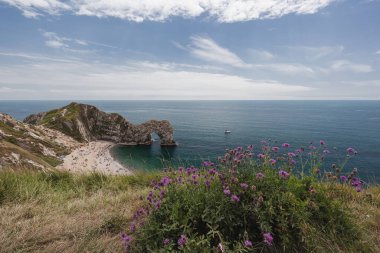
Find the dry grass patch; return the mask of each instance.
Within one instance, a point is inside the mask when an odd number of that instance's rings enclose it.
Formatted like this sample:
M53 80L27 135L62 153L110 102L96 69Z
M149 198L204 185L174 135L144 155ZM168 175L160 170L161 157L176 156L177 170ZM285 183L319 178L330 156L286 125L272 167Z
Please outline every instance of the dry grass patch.
M0 191L2 195L2 200L0 206L0 252L119 252L123 250L119 235L125 229L134 209L139 203L139 197L146 192L147 179L140 179L123 177L100 177L92 175L86 176L69 176L65 174L58 173L54 183L36 173L22 172L18 180L14 182L15 178L9 173L21 173L19 172L5 172L9 175L0 172ZM21 196L32 185L32 192L37 192L25 198ZM23 180L19 179L27 175L32 183L22 184ZM64 190L73 183L76 188ZM8 196L16 196L14 200L7 198Z

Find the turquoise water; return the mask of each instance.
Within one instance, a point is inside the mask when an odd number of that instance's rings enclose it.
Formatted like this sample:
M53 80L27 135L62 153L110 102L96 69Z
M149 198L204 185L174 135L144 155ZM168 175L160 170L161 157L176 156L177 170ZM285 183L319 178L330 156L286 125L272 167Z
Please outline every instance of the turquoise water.
M183 163L197 165L201 159L214 159L218 156L224 154L225 149L237 146L245 146L251 144L258 145L262 139L270 139L279 143L288 142L295 148L302 145L307 147L311 141L318 143L321 139L326 141L330 148L336 147L343 152L348 147L353 147L359 151L358 156L348 164L347 170L357 166L362 176L380 182L380 101L81 101L95 105L106 112L115 112L124 116L133 123L140 123L150 119L168 119L173 125L175 129L175 138L179 145L171 148L161 148L158 141L151 146L126 147L117 145L113 150L114 155L120 162L138 169L153 169L162 168L162 159ZM0 111L8 113L18 119L22 119L31 113L47 110L65 105L69 101L0 101ZM233 133L225 135L224 129L230 129Z

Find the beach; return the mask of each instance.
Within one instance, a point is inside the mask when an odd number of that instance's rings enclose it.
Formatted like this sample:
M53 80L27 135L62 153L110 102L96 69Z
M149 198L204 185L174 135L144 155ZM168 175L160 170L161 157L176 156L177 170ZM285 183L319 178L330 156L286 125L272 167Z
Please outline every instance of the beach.
M110 152L111 148L116 144L110 142L104 141L93 141L80 147L76 149L70 154L65 157L63 164L59 165L57 168L70 171L71 172L80 172L84 173L89 172L93 172L102 173L110 175L128 175L133 174L132 171L119 163L114 159Z

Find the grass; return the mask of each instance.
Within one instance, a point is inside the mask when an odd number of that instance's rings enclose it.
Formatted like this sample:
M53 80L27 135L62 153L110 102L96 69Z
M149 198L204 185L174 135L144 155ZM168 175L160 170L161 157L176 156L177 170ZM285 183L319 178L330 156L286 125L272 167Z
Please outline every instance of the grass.
M46 173L20 169L16 171L7 170L0 173L0 252L119 252L123 250L120 240L120 234L130 220L133 211L139 203L139 197L146 193L150 180L155 178L157 174L141 174L134 176L106 176L98 174L84 175L76 175L55 171Z
M142 203L139 196L146 196L150 189L151 180L161 178L161 173L143 173L132 176L105 176L100 174L78 175L55 171L49 172L41 172L19 169L17 170L0 170L0 252L123 252L123 246L120 240L120 233L127 231L134 212ZM347 209L355 219L356 226L366 235L365 242L361 242L371 247L371 252L380 252L380 186L370 186L364 193L358 194L349 187L344 186L332 189L327 182L319 187L327 187L329 196L343 201ZM322 246L315 252L334 252L336 247L331 240L323 241L319 238L327 238L323 236L314 239ZM349 248L340 248L338 252L350 252Z

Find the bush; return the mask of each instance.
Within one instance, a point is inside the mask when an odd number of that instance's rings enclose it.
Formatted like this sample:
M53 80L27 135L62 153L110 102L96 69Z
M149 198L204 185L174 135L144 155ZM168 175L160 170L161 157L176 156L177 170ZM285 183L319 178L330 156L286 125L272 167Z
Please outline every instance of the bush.
M322 140L319 148L311 146L308 151L301 149L289 152L289 144L285 143L282 148L271 147L268 143L264 143L259 154L254 154L252 146L230 150L218 163L204 162L201 169L192 167L185 169L181 167L174 171L169 169L161 180L152 182L152 189L146 198L146 204L137 210L127 234L122 235L126 250L132 252L325 252L350 249L359 252L368 252L366 247L358 243L362 235L355 225L354 219L344 207L344 202L331 196L330 192L341 182L352 185L360 192L364 183L356 177L356 169L349 175L340 175L342 168L334 165L334 171L321 175L321 163L328 152L325 144ZM322 241L335 246L332 248L321 248ZM356 152L352 149L348 149L348 158Z

